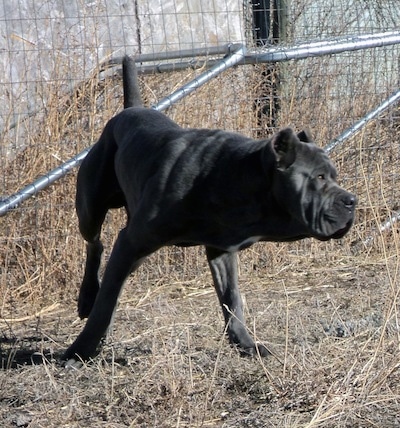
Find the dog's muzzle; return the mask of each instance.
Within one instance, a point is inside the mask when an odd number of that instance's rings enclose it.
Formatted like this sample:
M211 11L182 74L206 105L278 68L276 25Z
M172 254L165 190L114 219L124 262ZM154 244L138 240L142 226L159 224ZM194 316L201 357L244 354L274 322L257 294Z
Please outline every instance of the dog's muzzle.
M321 233L316 237L320 240L341 239L349 230L354 222L355 209L357 201L355 196L352 194L342 190L329 197L321 209L319 221L317 223Z

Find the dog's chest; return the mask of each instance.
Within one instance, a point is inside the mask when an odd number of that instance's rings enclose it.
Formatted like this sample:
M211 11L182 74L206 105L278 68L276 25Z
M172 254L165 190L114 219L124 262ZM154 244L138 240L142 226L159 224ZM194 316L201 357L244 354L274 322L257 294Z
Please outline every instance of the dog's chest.
M236 244L231 245L225 250L232 252L236 252L244 249L249 247L255 243L260 241L262 238L262 236L252 236Z

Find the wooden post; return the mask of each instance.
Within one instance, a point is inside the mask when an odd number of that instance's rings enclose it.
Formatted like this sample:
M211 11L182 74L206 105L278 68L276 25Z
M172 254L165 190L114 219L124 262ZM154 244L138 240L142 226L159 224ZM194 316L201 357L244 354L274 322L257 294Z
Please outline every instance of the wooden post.
M259 47L281 43L286 40L287 32L287 22L288 0L252 0L253 24L253 41L255 45ZM257 137L262 138L270 134L277 126L277 118L279 113L280 103L280 74L282 65L276 64L262 64L258 66L260 73L260 78L255 101L255 107L258 117L258 122Z

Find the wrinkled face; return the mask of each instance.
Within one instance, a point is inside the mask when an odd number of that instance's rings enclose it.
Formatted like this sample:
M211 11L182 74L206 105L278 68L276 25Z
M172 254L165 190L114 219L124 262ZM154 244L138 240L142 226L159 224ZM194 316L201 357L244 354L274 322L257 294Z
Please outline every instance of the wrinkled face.
M337 172L335 168L324 151L308 141L300 141L296 135L291 134L289 144L275 145L274 149L277 156L277 168L274 181L274 193L276 198L297 221L304 225L310 235L320 240L337 239L343 237L348 231L353 223L356 200L355 196L340 187L336 181ZM299 137L307 138L306 134L301 133Z

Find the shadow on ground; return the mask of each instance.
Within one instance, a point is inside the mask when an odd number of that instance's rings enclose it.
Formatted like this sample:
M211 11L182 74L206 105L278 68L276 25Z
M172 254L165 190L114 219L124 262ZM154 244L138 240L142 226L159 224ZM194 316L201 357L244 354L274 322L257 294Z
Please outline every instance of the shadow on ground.
M51 341L45 341L43 337L35 336L20 338L13 338L2 336L4 337L0 337L0 369L3 370L16 369L22 366L27 366L40 365L46 362L51 362L60 361L61 357L61 353L54 353L49 346Z

